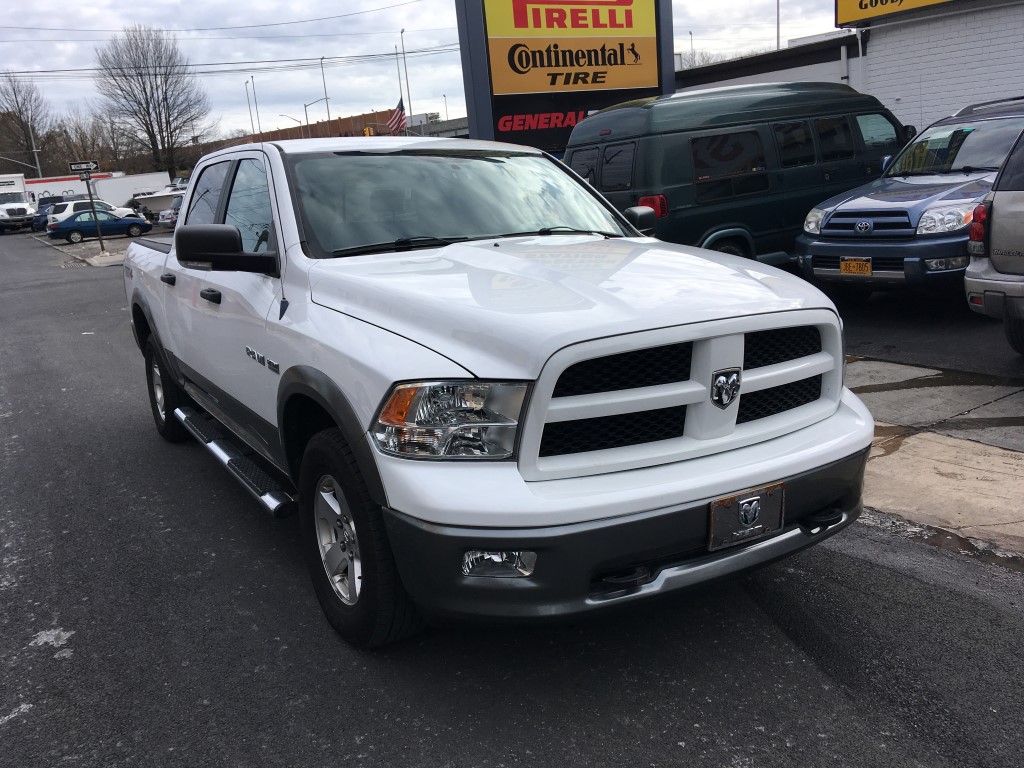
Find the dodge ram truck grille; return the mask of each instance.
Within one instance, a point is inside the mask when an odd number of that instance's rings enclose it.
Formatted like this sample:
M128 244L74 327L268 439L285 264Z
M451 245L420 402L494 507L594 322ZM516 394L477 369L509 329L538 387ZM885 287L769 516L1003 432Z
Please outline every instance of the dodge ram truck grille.
M765 317L741 318L593 340L561 350L550 359L539 378L524 427L519 453L520 470L527 479L555 479L634 469L723 452L779 437L832 415L842 392L842 341L836 316L826 310L806 310L770 316L779 327L765 327ZM712 383L723 371L729 375L739 370L740 390L726 405L712 400Z

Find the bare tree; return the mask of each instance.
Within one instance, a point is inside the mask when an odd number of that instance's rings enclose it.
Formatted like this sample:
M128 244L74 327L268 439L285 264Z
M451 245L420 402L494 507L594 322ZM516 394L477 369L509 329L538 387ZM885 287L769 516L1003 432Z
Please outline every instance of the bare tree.
M721 54L711 52L704 50L696 50L692 51L684 51L677 55L681 56L682 68L683 70L704 66L722 61L726 58Z
M148 27L136 25L127 27L104 47L96 50L99 71L95 76L96 87L112 117L119 121L129 142L136 142L151 154L155 168L168 171L171 176L176 174L180 148L191 142L195 124L202 125L210 110L208 97L194 76L190 74L188 62L179 50L175 38Z
M9 71L0 73L0 155L13 154L18 166L17 172L24 172L24 166L38 167L35 159L36 139L49 130L52 120L49 106L39 90L31 81L19 78Z

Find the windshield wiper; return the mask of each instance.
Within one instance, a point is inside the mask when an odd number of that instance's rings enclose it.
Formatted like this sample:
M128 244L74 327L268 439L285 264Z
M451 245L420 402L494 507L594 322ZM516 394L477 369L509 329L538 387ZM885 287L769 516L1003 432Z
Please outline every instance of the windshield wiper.
M537 235L546 236L560 234L585 234L598 235L607 238L618 238L623 236L622 234L597 230L580 229L564 225L557 225L550 227L545 227L537 230L507 233L502 234L498 237L513 237Z
M960 168L950 169L949 173L961 172L968 174L976 172L994 172L999 170L999 167L985 166L972 166L966 165Z
M396 251L405 251L422 248L441 247L470 239L464 236L454 237L416 236L395 239L396 240L349 247L335 250L330 253L332 257L355 255Z

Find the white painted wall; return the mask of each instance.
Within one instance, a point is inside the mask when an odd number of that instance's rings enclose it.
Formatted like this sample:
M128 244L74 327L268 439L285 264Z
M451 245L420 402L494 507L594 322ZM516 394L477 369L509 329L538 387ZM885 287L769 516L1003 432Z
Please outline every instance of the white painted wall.
M975 0L952 14L947 10L950 6L933 6L934 13L904 23L878 26L872 30L865 65L866 82L861 89L879 98L901 121L921 128L970 104L1012 96L1024 96L1024 0L1010 3L1005 0ZM858 64L854 61L850 69L855 70Z

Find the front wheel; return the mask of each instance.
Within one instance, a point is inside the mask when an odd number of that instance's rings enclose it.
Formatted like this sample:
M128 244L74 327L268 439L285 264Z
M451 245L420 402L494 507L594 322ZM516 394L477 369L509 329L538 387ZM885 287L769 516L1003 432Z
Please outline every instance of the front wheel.
M67 242L74 244L80 243L84 240L84 236L82 232L77 230L73 230L66 235Z
M748 252L740 240L729 239L716 242L711 246L711 250L740 257L748 257Z
M1004 321L1004 330L1007 340L1012 348L1018 353L1024 355L1024 320L1020 319L1006 318Z
M188 431L173 415L176 408L186 403L187 395L170 376L164 367L158 347L152 335L147 340L144 349L145 366L149 398L155 425L159 434L167 441L174 443L184 441L189 435Z
M360 648L369 648L399 640L417 631L423 623L400 582L386 534L382 511L374 504L353 454L339 430L332 428L319 433L310 440L302 459L299 484L302 546L318 600L329 622L347 641Z
M138 224L133 224L128 227L127 232L127 236L134 238L140 236L142 233L142 229Z

